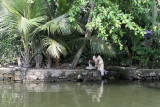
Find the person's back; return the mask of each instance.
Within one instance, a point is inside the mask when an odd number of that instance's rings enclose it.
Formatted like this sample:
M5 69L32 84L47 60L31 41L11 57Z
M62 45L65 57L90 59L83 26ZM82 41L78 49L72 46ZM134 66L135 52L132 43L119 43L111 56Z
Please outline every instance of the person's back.
M93 57L93 59L95 62L96 64L99 59L99 64L103 64L104 63L103 60L99 54L96 58L95 54Z
M95 62L95 68L96 66L101 73L101 76L105 75L104 74L104 62L100 55L96 54L93 56L93 62Z

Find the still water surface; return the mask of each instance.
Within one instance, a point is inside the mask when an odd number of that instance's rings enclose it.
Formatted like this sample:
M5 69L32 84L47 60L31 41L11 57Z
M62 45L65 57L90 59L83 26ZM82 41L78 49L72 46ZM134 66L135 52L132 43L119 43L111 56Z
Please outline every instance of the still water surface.
M160 107L160 82L149 83L129 82L121 81L107 82L101 81L103 82L91 83L84 83L70 82L46 83L32 84L10 83L0 83L0 107Z

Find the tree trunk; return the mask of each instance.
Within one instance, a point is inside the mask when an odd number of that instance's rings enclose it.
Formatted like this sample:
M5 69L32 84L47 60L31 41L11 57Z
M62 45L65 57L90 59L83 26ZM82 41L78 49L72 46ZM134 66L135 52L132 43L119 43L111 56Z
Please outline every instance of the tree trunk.
M56 66L59 66L60 64L60 59L58 57L56 60Z
M20 56L18 56L17 59L18 66L22 66L22 64Z
M152 12L152 27L156 26L157 13L157 9L156 2L155 0L151 0L153 1Z
M77 65L78 61L81 56L86 45L86 42L88 41L84 40L82 46L81 47L76 54L76 55L73 61L72 60L71 68L74 69ZM86 23L90 23L92 19L91 11L92 12L94 8L94 4L92 1L90 13L88 18L88 22ZM91 36L91 35L93 31L93 29L89 30L88 28L86 29L85 38L86 38L90 36Z
M24 57L24 62L23 67L28 68L30 67L29 61L30 63L29 58L29 51L27 50L25 50Z
M86 41L83 41L83 43L81 47L76 54L76 55L73 61L72 62L72 67L70 68L74 69L77 65L79 59L82 54L84 49L86 45Z
M130 56L129 54L130 66L131 68L133 64L133 60L134 52L131 52Z
M48 56L48 61L47 68L50 69L51 68L52 60L51 56L49 54Z
M50 6L48 2L46 1L48 0L45 0L45 1L48 11L50 18L52 21L54 19ZM52 57L48 54L47 58L48 60L47 68L50 69L52 64ZM50 36L49 32L48 35L49 36Z
M35 57L36 64L36 68L41 68L42 60L42 55L38 55L38 53Z

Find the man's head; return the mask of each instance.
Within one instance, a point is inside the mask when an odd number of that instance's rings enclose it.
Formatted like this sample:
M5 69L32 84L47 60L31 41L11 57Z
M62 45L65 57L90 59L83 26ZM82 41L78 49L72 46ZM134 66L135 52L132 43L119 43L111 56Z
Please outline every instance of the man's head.
M99 54L97 53L94 54L96 58L97 58Z

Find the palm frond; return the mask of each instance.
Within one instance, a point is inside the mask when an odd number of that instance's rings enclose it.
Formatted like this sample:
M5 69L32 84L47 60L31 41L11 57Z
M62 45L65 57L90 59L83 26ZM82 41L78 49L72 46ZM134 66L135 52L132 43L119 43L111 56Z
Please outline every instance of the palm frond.
M56 32L64 34L69 34L71 32L69 28L70 27L69 22L66 17L68 15L66 14L63 15L58 17L53 19L53 20L50 21L40 26L34 31L35 33L41 31L46 31L47 29L47 31L52 33L53 34Z
M3 15L2 17L2 21L3 19L2 24L1 22L3 28L6 29L6 26L8 30L13 29L18 29L19 31L20 32L24 34L25 35L34 29L32 28L35 27L40 26L40 23L44 21L46 18L45 16L35 17L33 18L29 17L31 13L29 10L30 5L27 2L27 0L2 0L3 13L5 13L4 17Z
M20 16L24 13L22 13L24 8L23 6L23 8L21 7L24 3L22 5L18 5L20 4L21 1L22 3L22 0L19 1L15 0L2 0L2 5L6 8L7 8L8 11L13 14L17 16L17 15Z
M110 56L115 56L115 52L111 44L111 43L105 41L100 38L97 38L96 36L92 36L88 38L86 38L90 40L90 44L91 50L93 53L99 53L106 54Z
M58 58L60 58L60 54L63 54L65 56L67 53L66 48L62 45L56 41L51 38L47 37L43 39L42 42L44 47L47 47L47 51L52 57L60 59Z
M78 22L74 22L71 26L71 23L68 21L67 16L69 15L65 14L60 16L56 18L55 18L48 22L38 27L34 32L35 33L41 31L47 31L53 34L57 33L56 32L60 34L66 35L71 34L71 30L73 29L83 34L84 32L84 31L81 26Z
M34 27L36 27L40 26L40 22L41 22L46 19L43 17L39 17L31 19L27 19L27 18L21 16L21 20L18 25L18 27L19 31L24 33L24 35L31 31L32 31L33 26Z
M85 32L82 28L80 23L76 21L74 22L73 22L72 26L74 30L78 31L79 33L84 34Z
M76 44L72 46L75 46L77 43L78 45L83 43L84 39L85 40L90 42L87 42L93 54L94 53L100 53L105 54L111 56L115 56L115 52L111 44L111 43L105 41L100 38L97 38L96 36L93 36L89 37L83 38L85 37L81 38L79 38L72 41L71 42L72 44Z
M0 23L0 27L3 31L8 30L11 28L13 28L14 29L16 25L17 27L18 22L17 24L18 16L20 15L12 6L8 0L5 1L5 0L0 1L2 2L1 7L1 14L0 19L1 17Z

